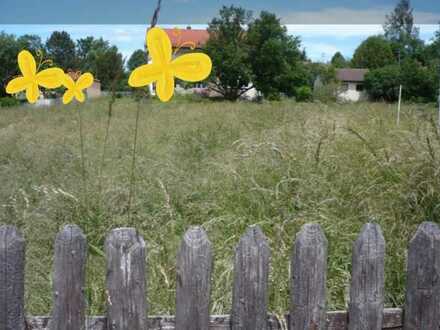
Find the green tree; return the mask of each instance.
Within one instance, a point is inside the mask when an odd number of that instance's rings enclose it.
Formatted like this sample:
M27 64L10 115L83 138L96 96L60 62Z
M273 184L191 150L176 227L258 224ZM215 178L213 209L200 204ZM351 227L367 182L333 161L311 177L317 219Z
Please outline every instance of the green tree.
M17 55L20 49L15 36L1 32L0 33L0 90L0 96L6 96L6 92L5 90L7 82L13 77L18 74Z
M127 63L127 68L128 66L129 71L133 71L136 68L142 65L147 64L148 60L148 56L144 50L138 49L132 54Z
M54 31L46 42L46 48L49 58L58 66L65 70L72 69L76 69L78 65L77 61L76 56L75 44L68 33L64 31Z
M250 88L249 85L251 81L251 68L249 62L249 50L246 43L244 26L250 22L252 14L242 8L233 6L228 7L223 6L219 13L218 17L213 18L208 27L208 31L210 36L205 48L207 54L211 57L213 64L212 74L210 79L213 85L212 89L220 94L225 98L229 100L236 100Z
M44 54L45 48L40 37L36 35L32 35L26 34L27 35L20 36L17 40L18 45L20 49L25 49L29 51L35 56L36 56L38 52L43 52L43 56Z
M432 43L428 45L425 49L424 55L425 63L433 67L438 67L440 64L440 27L439 30L435 32L434 38L432 39Z
M394 64L372 70L365 75L365 88L371 98L375 100L383 100L389 102L395 102L398 98L399 88L400 82L401 84L400 68L398 64Z
M400 0L391 14L386 16L386 21L383 27L385 32L385 37L392 42L392 48L395 55L399 60L403 60L409 58L421 60L424 58L422 58L424 43L419 37L419 29L415 26L414 21L413 10L411 7L410 0Z
M348 64L346 60L343 55L340 52L336 52L332 58L331 60L331 64L336 68L344 68L348 66Z
M289 96L295 96L298 88L308 83L307 71L303 63L305 60L305 55L300 49L300 38L289 36L285 27L281 25L280 20L275 14L263 11L257 19L249 25L247 36L247 41L250 50L249 63L250 61L253 77L253 82L257 90L261 92L266 98L278 98L282 94Z
M423 66L419 61L408 59L402 63L401 70L401 76L403 88L402 94L404 99L416 102L432 102L436 101L438 93L438 77L437 72L429 69L429 67Z
M79 67L81 71L89 71L93 73L96 79L100 80L103 89L110 89L114 80L117 79L118 81L124 78L124 61L116 46L111 46L108 42L103 40L102 38L96 39L92 37L87 37L82 39L78 40L77 44ZM117 83L118 87L121 84Z
M402 84L402 96L404 100L408 100L416 102L430 102L435 101L437 96L438 82L436 73L415 60L407 59L401 65L395 64L373 70L366 74L365 79L365 87L371 97L376 100L383 100L391 102L398 99L399 84Z
M371 36L362 42L355 51L352 61L352 66L356 68L364 68L373 69L380 68L393 63L395 59L392 48L391 43L382 36Z
M409 37L418 37L419 33L419 29L415 27L414 22L413 10L411 7L410 0L400 0L394 9L392 13L386 16L386 21L383 27L385 32L385 37L390 40L403 40Z

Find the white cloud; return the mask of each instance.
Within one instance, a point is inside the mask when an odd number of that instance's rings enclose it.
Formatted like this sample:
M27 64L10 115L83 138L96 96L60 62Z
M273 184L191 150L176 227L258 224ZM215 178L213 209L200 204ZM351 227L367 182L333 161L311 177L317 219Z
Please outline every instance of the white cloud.
M331 8L328 8L316 11L302 11L286 13L278 13L286 24L382 24L385 20L386 15L394 9L390 7L376 7L378 8L366 9ZM422 12L414 11L415 21L419 24L437 24L440 20L440 13Z

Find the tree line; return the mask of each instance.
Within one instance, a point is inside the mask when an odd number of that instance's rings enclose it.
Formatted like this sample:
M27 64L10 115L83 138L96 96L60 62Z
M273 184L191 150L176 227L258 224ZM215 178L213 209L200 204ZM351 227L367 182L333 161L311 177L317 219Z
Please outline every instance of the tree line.
M440 77L440 28L435 34L430 43L426 44L420 37L420 32L414 23L413 11L409 0L400 0L392 13L386 17L386 21L383 26L384 34L372 36L361 43L355 51L351 60L347 60L339 53L335 53L330 64L337 68L346 67L370 69L365 78L365 86L371 98L375 100L397 101L399 92L399 86L402 85L402 99L419 102L430 102L437 101Z
M6 83L14 76L18 74L18 70L17 55L21 50L26 49L30 51L38 61L45 59L40 63L36 65L48 66L52 64L65 70L82 71L91 71L94 75L101 83L104 89L110 89L112 83L117 79L119 85L122 87L126 76L123 57L116 46L111 45L106 41L101 38L88 37L80 39L74 42L68 32L62 31L54 31L44 43L38 35L24 35L18 38L13 35L0 32L0 69L0 85L4 88L0 88L0 96L4 96Z
M407 100L432 102L437 99L440 76L440 30L436 32L431 43L425 44L419 35L419 31L415 25L413 13L409 0L400 0L393 12L388 15L384 24L384 34L369 37L359 45L351 59L345 59L341 53L336 53L329 63L314 63L308 59L302 47L300 38L289 34L286 28L275 14L263 10L256 18L250 11L233 5L222 7L218 15L211 20L208 25L209 39L203 50L210 56L213 62L213 67L209 87L227 100L236 100L253 87L266 99L278 99L282 97L293 97L301 101L311 100L315 97L326 100L335 99L338 86L336 78L336 69L346 67L370 69L365 78L365 87L372 99L376 100L395 101L398 96L399 86L403 85L403 98ZM148 56L143 49L136 50L128 60L126 64L118 48L101 38L87 37L74 41L66 31L56 31L43 43L38 35L26 35L18 37L0 32L0 84L4 86L9 79L17 73L17 53L22 49L27 49L35 55L40 51L56 65L66 70L91 71L102 84L103 89L110 89L115 83L118 90L127 89L127 74L136 67L147 62ZM318 90L312 91L318 77L323 86ZM0 97L5 92L3 87L0 92Z

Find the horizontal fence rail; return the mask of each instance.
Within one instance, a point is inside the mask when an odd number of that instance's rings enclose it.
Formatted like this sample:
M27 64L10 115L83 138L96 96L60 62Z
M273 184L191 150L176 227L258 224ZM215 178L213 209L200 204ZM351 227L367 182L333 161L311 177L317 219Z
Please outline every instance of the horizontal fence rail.
M24 303L25 241L17 229L11 226L0 226L0 330L210 330L343 330L369 330L392 329L419 330L440 330L440 229L435 223L424 222L418 228L409 245L408 253L405 313L399 308L384 308L384 273L385 241L379 224L366 223L353 245L349 311L326 311L327 240L320 226L316 224L305 224L297 235L291 254L291 301L289 313L280 317L268 313L268 284L270 264L270 250L266 237L258 226L251 226L240 240L235 251L231 315L209 316L211 276L213 265L212 247L206 232L200 227L191 227L184 235L177 255L176 272L176 316L148 316L149 307L145 296L147 279L145 270L148 252L144 240L133 228L119 228L111 231L105 242L105 251L107 263L107 315L92 317L86 316L86 302L84 290L87 255L87 240L80 228L74 225L65 226L56 237L53 275L53 309L50 317L25 316Z

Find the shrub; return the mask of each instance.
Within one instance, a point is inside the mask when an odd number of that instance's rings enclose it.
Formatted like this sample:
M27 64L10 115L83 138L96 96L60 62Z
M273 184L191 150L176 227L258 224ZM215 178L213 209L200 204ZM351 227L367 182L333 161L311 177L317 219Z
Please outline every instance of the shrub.
M15 99L17 98L9 97L2 97L4 98L0 98L0 107L11 107L16 106L20 104L19 100Z
M312 101L313 97L313 94L311 88L308 86L303 86L296 88L296 101L301 102L305 102Z
M334 82L332 83L324 84L324 85L317 87L313 90L313 99L324 103L332 102L336 102L337 100L337 92L339 85L338 83Z

